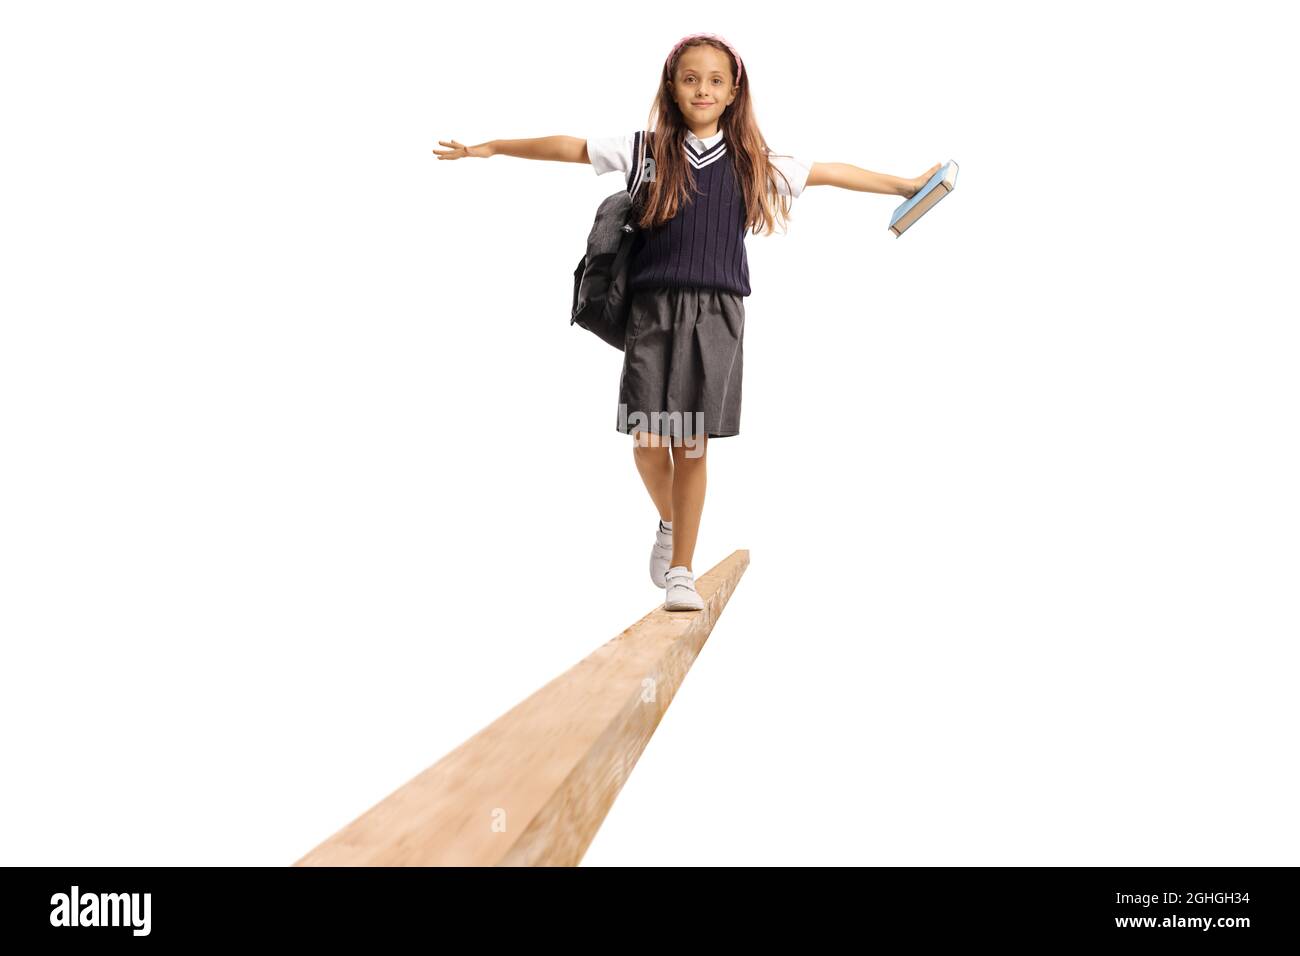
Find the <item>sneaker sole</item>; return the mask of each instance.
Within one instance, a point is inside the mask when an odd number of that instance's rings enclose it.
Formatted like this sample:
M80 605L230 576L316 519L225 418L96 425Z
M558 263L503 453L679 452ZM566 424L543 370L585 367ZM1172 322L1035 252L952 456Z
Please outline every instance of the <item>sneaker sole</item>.
M666 600L663 606L665 610L703 610L703 602L698 605L692 603L670 602Z

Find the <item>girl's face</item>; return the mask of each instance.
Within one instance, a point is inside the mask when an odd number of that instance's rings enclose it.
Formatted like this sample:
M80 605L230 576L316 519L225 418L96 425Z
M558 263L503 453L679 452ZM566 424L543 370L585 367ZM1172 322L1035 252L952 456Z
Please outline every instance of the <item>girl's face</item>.
M670 89L671 94L693 132L701 136L700 129L714 129L723 112L735 99L738 89L732 82L732 71L729 56L708 44L688 48L678 59Z

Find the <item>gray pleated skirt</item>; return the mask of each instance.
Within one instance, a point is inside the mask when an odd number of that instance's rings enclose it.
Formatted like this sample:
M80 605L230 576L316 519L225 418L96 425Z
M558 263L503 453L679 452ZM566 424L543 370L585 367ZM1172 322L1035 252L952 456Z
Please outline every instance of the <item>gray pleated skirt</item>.
M739 434L742 395L744 300L738 293L709 287L664 287L632 291L619 393L619 415L616 428L627 435L642 431L679 438L704 434L713 439Z

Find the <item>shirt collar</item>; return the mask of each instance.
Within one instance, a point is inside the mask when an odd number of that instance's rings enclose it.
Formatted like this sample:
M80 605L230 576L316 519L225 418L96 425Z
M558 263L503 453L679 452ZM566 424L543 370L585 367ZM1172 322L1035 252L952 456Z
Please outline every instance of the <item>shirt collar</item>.
M701 152L713 146L723 138L724 130L719 128L718 132L709 137L702 139L696 136L689 128L686 132L686 142L697 152Z

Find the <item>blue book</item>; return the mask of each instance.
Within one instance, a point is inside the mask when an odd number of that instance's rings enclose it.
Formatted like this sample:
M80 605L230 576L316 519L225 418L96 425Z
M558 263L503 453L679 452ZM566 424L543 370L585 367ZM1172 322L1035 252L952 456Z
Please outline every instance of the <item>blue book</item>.
M936 172L919 191L896 209L888 228L898 237L950 192L955 188L958 166L955 161L951 160Z

